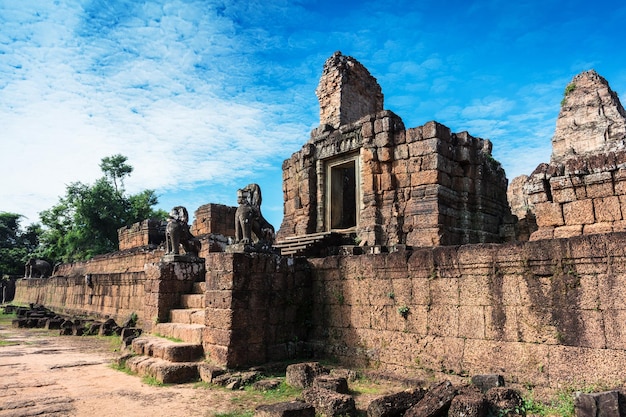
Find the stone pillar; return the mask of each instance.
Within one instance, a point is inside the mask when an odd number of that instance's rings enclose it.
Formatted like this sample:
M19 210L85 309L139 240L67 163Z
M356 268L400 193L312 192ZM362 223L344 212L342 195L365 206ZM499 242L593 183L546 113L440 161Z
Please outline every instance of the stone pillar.
M205 259L183 255L165 255L160 262L146 263L145 268L146 280L144 288L145 292L144 315L145 319L144 328L148 333L156 323L169 321L169 313L172 308L180 307L180 295L192 292L194 282L205 281Z

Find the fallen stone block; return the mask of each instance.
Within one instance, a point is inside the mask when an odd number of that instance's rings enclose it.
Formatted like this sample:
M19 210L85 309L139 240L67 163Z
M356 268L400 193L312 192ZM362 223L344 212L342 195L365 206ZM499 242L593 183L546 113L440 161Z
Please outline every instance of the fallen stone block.
M489 389L499 387L504 387L505 385L503 376L496 374L486 374L484 375L476 375L471 378L471 383L481 390L481 392L486 393Z
M262 379L264 380L257 381L252 385L253 389L264 392L273 390L277 389L280 385L281 381L277 379Z
M457 395L452 399L448 413L448 417L486 417L488 413L489 409L485 396L481 393L477 392L478 393Z
M425 395L426 391L420 388L415 388L392 394L387 395L374 399L369 405L367 409L367 417L402 417L407 410L419 402Z
M254 417L315 417L315 409L312 405L299 401L289 401L291 402L286 402L267 405L260 405L255 410Z
M202 381L209 383L213 383L213 380L217 377L225 373L225 369L206 363L201 363L198 367L199 375Z
M577 392L575 395L575 413L576 417L595 417L599 416L606 417L620 417L619 396L619 391L605 391L607 392L593 393L585 393Z
M352 396L346 394L342 394L322 388L309 388L302 391L302 396L306 403L310 404L314 407L316 413L327 417L346 416L356 417L356 407L354 399Z
M311 387L315 377L329 373L329 371L317 362L309 362L307 363L300 363L287 366L286 371L286 380L287 384L295 388L303 389Z
M315 388L322 388L330 390L338 393L345 394L349 394L349 390L347 380L342 377L336 377L324 375L319 375L313 380L312 387Z
M524 402L519 392L513 389L503 387L491 388L485 395L487 399L490 410L496 415L504 417L525 416Z
M449 409L452 399L456 396L457 392L455 388L450 381L444 381L428 391L420 401L406 412L404 417L444 417Z

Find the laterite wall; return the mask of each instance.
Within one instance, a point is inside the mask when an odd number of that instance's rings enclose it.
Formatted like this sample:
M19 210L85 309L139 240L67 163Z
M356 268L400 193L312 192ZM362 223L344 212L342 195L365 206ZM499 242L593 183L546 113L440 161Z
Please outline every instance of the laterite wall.
M613 385L626 379L623 371L626 367L626 233L615 234L582 236L566 240L550 240L500 245L490 244L447 247L377 255L332 257L309 260L313 276L313 328L309 341L316 355L333 358L345 363L422 376L441 372L463 376L491 372L503 374L508 381L555 387L562 383L603 382Z

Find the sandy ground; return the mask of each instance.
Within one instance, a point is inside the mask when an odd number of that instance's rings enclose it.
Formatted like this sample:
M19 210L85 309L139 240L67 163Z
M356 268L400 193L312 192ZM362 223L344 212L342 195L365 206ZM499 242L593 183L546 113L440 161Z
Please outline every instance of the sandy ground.
M140 377L129 375L109 367L117 353L113 351L111 340L107 338L60 336L45 331L17 329L0 324L0 408L0 417L13 416L88 416L96 417L117 416L189 417L194 416L213 416L217 413L222 413L254 409L254 405L236 400L238 394L221 389L209 389L192 384L165 386L153 386L143 383Z
M200 416L213 417L217 414L228 413L239 415L245 411L253 411L258 404L277 402L263 397L261 393L244 391L231 391L198 383L162 386L145 384L140 377L128 374L110 367L119 353L115 351L118 339L87 336L60 336L55 332L32 329L13 328L5 318L0 324L0 417L51 416L78 416L101 417L115 416L186 417ZM361 393L355 398L357 407L362 415L372 399L383 393L396 392L405 388L391 382L380 381L367 384L372 393Z

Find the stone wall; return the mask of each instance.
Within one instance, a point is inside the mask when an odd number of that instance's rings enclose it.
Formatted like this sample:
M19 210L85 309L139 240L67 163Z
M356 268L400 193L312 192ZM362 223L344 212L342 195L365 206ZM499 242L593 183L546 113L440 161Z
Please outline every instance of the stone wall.
M123 323L132 313L136 313L141 326L148 321L143 313L144 309L144 287L146 280L145 273L141 272L117 273L91 274L92 286L87 285L85 276L57 277L42 279L22 279L17 282L17 289L14 303L36 303L44 305L58 313L84 315L102 318L106 316L114 318L118 324Z
M60 265L55 277L42 279L22 279L16 282L16 294L14 303L39 303L59 313L86 315L96 317L111 317L121 324L133 313L137 314L139 325L148 332L156 322L169 320L170 309L180 306L180 295L191 292L193 282L203 280L205 275L204 264L195 262L162 262L163 250L136 250L115 253L97 257L89 261ZM85 276L89 276L90 285Z
M503 374L508 381L556 387L566 383L623 383L626 364L626 303L622 293L626 283L626 233L605 235L583 236L566 240L548 240L524 243L471 245L362 256L330 257L310 260L313 283L313 330L309 341L317 356L336 359L344 363L422 377L442 372L461 376L489 372Z
M206 320L203 341L205 352L214 362L230 367L248 366L302 356L301 346L310 328L311 306L311 286L305 258L290 258L264 254L224 253L212 253L206 258L207 272L205 300L206 304Z
M206 204L199 207L194 214L194 220L190 229L191 233L195 236L199 236L207 234L220 234L227 237L235 237L234 223L236 207L234 207L218 204Z
M551 238L564 238L578 235L626 231L626 150L566 159L564 164L555 165L541 164L529 177L525 185L525 192L534 212L538 229L529 238L533 240Z
M165 223L159 220L149 219L129 226L118 229L119 250L123 251L124 250L151 245L158 245L165 241Z

